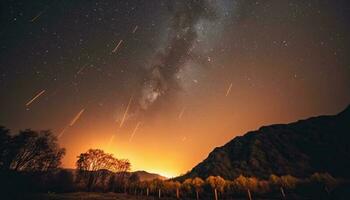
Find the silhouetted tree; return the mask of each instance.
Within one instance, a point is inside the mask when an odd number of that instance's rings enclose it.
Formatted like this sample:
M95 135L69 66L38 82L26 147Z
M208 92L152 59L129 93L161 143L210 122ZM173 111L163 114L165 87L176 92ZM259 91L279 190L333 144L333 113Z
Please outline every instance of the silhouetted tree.
M179 190L181 186L181 183L177 181L167 181L168 185L167 183L169 190L172 191L170 192L175 191L176 197L178 200L180 197L180 192Z
M223 177L217 176L209 176L206 180L206 181L211 187L214 191L214 194L215 200L218 200L218 191L223 192L225 185L225 179L221 178Z
M152 192L157 194L158 198L161 198L162 192L162 188L163 190L164 185L163 181L159 179L153 179L150 183L149 187L151 191Z
M0 127L0 176L3 181L0 184L0 189L11 195L18 195L30 192L45 192L52 189L59 190L60 181L55 181L55 176L61 163L61 160L65 153L65 149L59 147L57 139L50 131L34 131L29 129L19 132L18 134L12 135L9 130L3 127ZM2 197L4 194L2 191Z
M140 178L138 174L134 173L132 173L129 178L129 181L132 182L139 182L140 180Z
M333 176L328 173L319 173L315 172L317 173L312 174L310 178L311 182L321 185L326 191L328 193L332 190L337 186L338 182Z
M163 190L164 192L162 193L168 196L174 196L174 194L177 196L175 197L179 199L179 189L181 185L179 182L170 180L165 180L167 181L163 181Z
M173 184L176 190L176 198L179 199L180 199L180 191L181 183L177 181L176 180Z
M282 187L289 189L294 189L298 183L299 182L298 178L296 178L290 175L284 175L286 176L281 176L281 183Z
M141 195L143 195L143 193L147 196L149 196L150 189L151 185L151 181L142 181L140 184L140 188L142 192Z
M133 191L134 194L138 193L137 192L138 187L139 189L140 182L140 178L138 174L134 173L132 173L128 178L128 186L130 190L134 190ZM129 191L131 192L132 192L132 191Z
M78 157L76 164L77 168L78 179L84 182L89 192L98 181L103 170L108 170L113 172L125 174L128 170L129 171L131 166L129 160L120 160L116 158L111 154L106 153L102 150L98 149L90 149L85 153L81 153ZM111 182L112 181L114 185L114 180L108 180Z
M130 172L131 165L129 161L130 160L125 159L122 159L118 160L116 168L116 174L115 176L116 186L120 187L118 188L124 191L125 194L127 187L126 189L127 180L128 182L127 177L129 170Z
M183 189L185 192L186 193L191 193L192 191L192 187L191 182L192 184L192 179L190 178L185 179L182 183L182 185L181 185Z
M48 171L53 170L58 168L61 163L61 160L65 153L65 149L59 147L56 137L49 131L41 131L39 132L28 129L23 131L20 131L18 135L11 136L8 130L2 127L0 130L1 143L0 145L1 155L1 160L0 164L2 169L12 170L17 171Z
M202 189L202 187L204 183L204 182L201 178L197 177L193 179L192 180L191 185L192 185L196 193L196 199L199 200L199 193Z
M270 185L271 184L276 186L280 186L281 184L281 178L278 176L274 174L271 174L269 178Z
M203 184L204 186L204 181L200 178L198 177L196 177L192 179L190 178L186 179L183 183L183 188L188 192L192 192L194 191L196 195L196 199L198 200L199 198L199 193L202 189ZM211 177L211 179L213 178L215 177ZM213 189L215 190L214 187Z

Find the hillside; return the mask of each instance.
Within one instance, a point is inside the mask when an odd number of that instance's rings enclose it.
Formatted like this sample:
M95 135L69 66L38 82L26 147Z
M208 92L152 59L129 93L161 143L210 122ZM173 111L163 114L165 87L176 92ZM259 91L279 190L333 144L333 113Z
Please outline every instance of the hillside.
M147 181L155 179L166 180L167 178L162 176L158 174L148 172L144 171L136 171L134 172L130 172L133 174L137 174L141 181Z
M331 116L324 116L314 117L288 124L280 124L261 127L259 130L249 132L242 136L236 137L222 147L218 147L213 150L206 159L196 166L188 173L179 179L196 176L205 178L211 175L218 175L228 179L232 179L242 174L246 176L254 176L262 178L267 178L270 174L283 175L288 174L299 177L307 176L315 172L324 172L326 171L335 176L350 178L350 107L337 115Z
M164 180L168 179L167 178L155 173L151 173L146 171L135 171L133 172L129 172L127 173L127 177L132 176L130 175L135 174L139 177L140 181L148 181L156 179ZM72 173L75 177L76 173L76 169L62 169ZM104 172L112 174L113 172L106 170L100 170L102 171L106 171Z

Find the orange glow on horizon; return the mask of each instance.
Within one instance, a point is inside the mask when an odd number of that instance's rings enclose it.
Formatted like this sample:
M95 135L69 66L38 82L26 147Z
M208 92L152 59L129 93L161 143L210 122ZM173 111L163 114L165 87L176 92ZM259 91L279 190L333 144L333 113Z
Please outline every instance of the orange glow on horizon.
M171 102L165 107L147 115L133 119L130 115L134 114L132 109L127 110L131 97L125 98L123 104L116 108L114 115L108 114L109 109L103 110L95 110L87 109L75 125L65 132L64 136L59 139L60 144L67 149L66 155L63 159L63 167L74 168L77 156L91 148L98 148L113 154L118 158L125 158L130 160L132 167L132 171L141 170L160 174L167 177L172 177L184 174L206 158L211 151L216 147L224 145L235 137L244 134L249 131L255 130L264 125L280 123L287 123L317 115L335 113L342 109L340 105L338 110L321 111L318 104L311 104L307 107L300 107L296 104L290 105L287 96L275 96L276 85L267 85L258 91L248 85L243 85L233 81L227 86L228 78L222 78L222 82L203 82L203 91L196 93L178 93L178 100ZM307 89L296 90L302 86L292 83L289 90L299 91L306 99L312 99L313 93ZM125 120L122 126L115 122L116 115ZM217 90L208 93L206 84L214 86ZM224 77L228 75L218 73L211 76ZM62 127L68 119L62 118ZM183 99L193 99L190 101L183 101ZM137 126L138 121L143 124ZM136 126L137 132L133 135ZM228 86L230 90L228 95Z
M129 139L135 129L135 124L126 122L125 127L118 129L119 124L108 126L101 122L98 124L83 126L84 118L71 129L66 132L64 137L60 138L60 144L68 150L63 160L63 167L68 168L75 168L75 163L77 156L91 148L98 148L114 155L118 158L124 158L129 159L132 165L132 171L143 170L152 173L156 173L168 177L175 177L185 173L190 170L197 164L207 157L208 155L215 147L223 145L236 136L235 133L244 133L248 130L253 130L260 127L254 124L268 124L268 122L264 122L262 117L257 115L251 117L249 122L240 121L240 123L230 123L230 121L237 121L228 119L229 113L225 113L223 109L209 110L215 116L217 111L223 118L211 118L210 115L190 118L192 123L184 123L183 120L188 120L190 112L186 112L183 116L184 119L178 119L178 112L174 114L174 120L169 121L164 118L159 118L152 124L143 124L137 131L132 140ZM240 115L247 119L249 116ZM111 135L115 136L111 142ZM202 134L207 137L201 137ZM186 140L182 139L186 136ZM220 123L222 125L216 126Z
M129 159L132 165L131 171L137 171L141 170L146 171L150 173L155 173L163 176L168 178L175 177L187 171L186 170L182 163L177 161L178 156L175 151L171 152L166 152L157 150L153 148L142 149L140 148L135 148L135 146L139 146L140 142L136 137L131 141L125 137L120 139L118 134L114 134L114 140L108 145L109 141L110 142L108 137L103 138L97 137L86 137L83 144L79 145L74 145L76 139L81 141L81 139L73 137L67 138L63 137L60 141L61 145L67 148L67 153L63 160L63 168L75 168L76 157L81 153L86 151L91 148L96 148L104 150L107 153L111 153L115 156L120 159ZM75 134L72 131L71 134ZM166 156L171 155L173 156Z

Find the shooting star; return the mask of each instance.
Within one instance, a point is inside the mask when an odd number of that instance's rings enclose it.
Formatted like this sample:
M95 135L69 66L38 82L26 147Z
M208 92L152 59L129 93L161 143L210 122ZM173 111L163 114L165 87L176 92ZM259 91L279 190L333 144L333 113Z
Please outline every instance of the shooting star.
M232 87L232 82L226 92L226 96L228 96L230 92Z
M133 35L136 31L137 31L138 27L137 25L136 25L132 32Z
M131 142L136 132L141 124L141 122L138 122L131 135L129 139L129 142Z
M131 104L133 98L132 95L129 101L125 111L123 115L123 117L119 126L120 129L123 125L125 120L128 113L129 108Z
M181 119L185 111L185 106L181 111L178 116L178 119Z
M124 40L120 40L116 47L113 49L112 53L115 53L116 52L123 41Z
M61 131L57 137L57 138L61 138L67 129L69 127L65 126L67 127L64 127L62 131Z
M85 65L79 69L77 73L78 76L81 72L83 72L87 65Z
M69 125L69 126L73 126L76 122L81 116L85 110L85 108L83 108L72 120Z
M34 17L29 21L32 22L32 23L36 20L43 14L46 9L45 10L40 12Z
M61 138L68 128L73 126L76 122L81 116L85 110L85 108L83 108L72 120L70 123L70 124L63 128L63 129L59 134L57 137L57 138Z
M26 103L27 108L30 104L31 104L38 98L43 94L44 94L46 90L43 90L37 94L30 100Z

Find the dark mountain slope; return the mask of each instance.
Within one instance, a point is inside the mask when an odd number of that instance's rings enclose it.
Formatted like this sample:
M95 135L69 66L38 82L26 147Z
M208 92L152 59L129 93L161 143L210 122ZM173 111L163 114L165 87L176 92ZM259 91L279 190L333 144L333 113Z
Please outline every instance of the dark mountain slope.
M211 175L219 175L227 179L232 179L242 174L248 176L254 176L262 178L266 178L271 174L283 175L288 174L295 176L302 177L307 176L315 172L328 172L335 176L345 177L350 178L350 105L347 109L335 116L321 116L299 121L289 124L281 124L261 127L258 131L249 132L243 136L237 137L232 140L223 146L215 148L204 161L194 167L191 171L180 178L194 177L197 176L205 178Z

